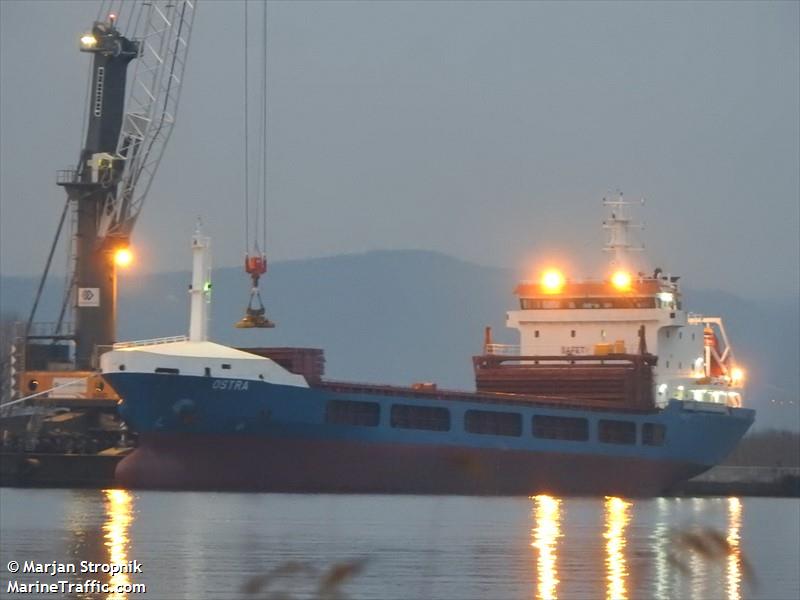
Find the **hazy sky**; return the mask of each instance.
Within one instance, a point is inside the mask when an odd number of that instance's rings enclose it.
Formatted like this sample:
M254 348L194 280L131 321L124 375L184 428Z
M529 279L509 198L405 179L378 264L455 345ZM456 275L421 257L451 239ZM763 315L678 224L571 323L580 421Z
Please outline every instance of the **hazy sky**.
M602 263L601 197L620 188L631 198L646 196L644 237L652 264L682 275L691 287L717 288L747 295L797 296L800 265L800 15L797 2L587 2L324 2L269 2L268 67L269 139L269 256L277 260L391 248L431 249L483 264L533 269L549 257L560 257L579 275ZM54 183L55 170L75 164L82 139L81 122L89 56L78 51L77 39L95 17L99 1L20 2L0 1L1 273L34 274L41 270L65 195ZM134 236L141 271L188 268L188 238L198 214L207 222L217 265L239 264L243 253L243 8L241 2L200 0L178 124ZM251 63L259 59L260 3L252 2Z

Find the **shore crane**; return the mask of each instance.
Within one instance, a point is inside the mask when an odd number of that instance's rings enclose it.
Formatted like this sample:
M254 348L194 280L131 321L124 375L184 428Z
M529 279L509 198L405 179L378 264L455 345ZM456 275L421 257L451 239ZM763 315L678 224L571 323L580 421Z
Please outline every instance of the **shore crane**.
M57 172L57 184L66 190L67 199L30 315L12 350L11 381L20 385L12 394L28 394L51 387L56 381L81 377L90 380L85 397L102 398L103 381L94 381L92 370L99 353L116 342L117 268L132 261L129 240L162 158L176 120L196 8L196 0L103 0L95 22L79 39L79 50L92 55L85 121L85 139L76 168ZM59 238L70 210L73 233L71 244L72 264L58 321L53 324L35 323L36 312ZM66 316L71 307L74 315L74 327ZM70 356L68 343L74 343L74 358Z

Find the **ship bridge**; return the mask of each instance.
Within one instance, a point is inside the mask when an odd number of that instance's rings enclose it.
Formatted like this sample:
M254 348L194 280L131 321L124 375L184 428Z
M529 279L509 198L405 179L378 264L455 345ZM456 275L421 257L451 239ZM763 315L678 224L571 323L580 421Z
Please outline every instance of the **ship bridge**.
M515 293L519 298L519 310L507 312L507 326L520 331L520 353L526 355L575 355L641 352L640 330L644 326L644 347L655 353L659 345L659 333L661 329L687 326L687 314L683 311L680 292L675 278L656 273L651 277L640 276L635 279L613 276L607 280L561 281L547 274L538 282L524 282L517 286Z
M588 394L598 383L597 375L626 364L632 365L626 389L651 385L655 402L663 406L671 398L707 403L740 406L743 372L736 364L721 318L690 314L685 310L678 278L656 268L650 275L637 270L629 253L643 248L630 242L629 229L634 226L625 211L630 202L620 199L603 201L611 210L610 217L602 225L611 233L604 249L614 255L604 279L572 280L556 269L544 270L539 280L521 282L514 291L519 301L518 309L507 312L506 326L519 332L519 346L492 344L490 329L486 334L483 356L475 359L479 384L494 391L511 391L504 379L516 372L515 391L536 392L540 390L545 367L564 366L552 378L551 387L566 390L564 382L570 379L580 380L585 389L574 388ZM642 363L652 368L652 377L639 373ZM630 397L629 391L607 397Z

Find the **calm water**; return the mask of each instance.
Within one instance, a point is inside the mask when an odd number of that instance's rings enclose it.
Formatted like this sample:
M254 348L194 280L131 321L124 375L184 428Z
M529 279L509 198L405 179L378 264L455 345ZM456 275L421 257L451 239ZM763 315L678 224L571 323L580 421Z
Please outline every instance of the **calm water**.
M752 498L624 500L620 499L494 498L295 495L1 489L0 494L0 597L7 597L8 580L53 582L62 579L82 581L95 575L9 575L7 561L112 562L141 561L143 574L115 574L112 583L146 583L147 594L104 595L77 593L67 597L123 599L246 598L243 585L262 586L257 597L310 598L324 577L338 567L342 576L341 592L351 599L411 599L440 600L560 598L726 598L797 599L800 595L800 504L797 500ZM717 540L698 553L697 540ZM361 565L361 570L348 577L347 566ZM109 574L96 577L108 583Z

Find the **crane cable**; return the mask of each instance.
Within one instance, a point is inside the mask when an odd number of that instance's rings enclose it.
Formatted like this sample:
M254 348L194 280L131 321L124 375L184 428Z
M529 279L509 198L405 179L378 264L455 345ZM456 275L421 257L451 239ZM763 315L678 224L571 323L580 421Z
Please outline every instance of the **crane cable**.
M244 189L245 211L245 253L249 252L250 245L249 244L250 217L249 210L249 136L248 101L249 89L248 82L249 76L248 53L248 0L243 0L244 6L244 32L243 39L244 61L244 134Z
M267 242L267 179L268 175L267 171L268 157L268 108L267 87L268 65L268 20L267 16L268 2L265 0L263 6L263 20L262 24L263 32L263 49L262 92L263 104L262 125L263 145L262 166L263 170L262 177L262 189L263 193L262 200L262 217L263 221L262 228L262 247L266 252Z
M263 2L262 23L262 45L260 125L257 146L259 163L257 171L257 181L254 187L256 192L253 210L253 218L251 222L249 169L250 155L249 132L249 37L247 0L244 0L244 118L244 145L245 247L245 270L250 277L252 282L249 301L243 318L235 326L241 328L267 328L275 326L266 316L259 290L259 279L267 271L266 250L267 156L267 125L268 107L266 94L267 86L267 2ZM253 254L251 255L250 235L252 230L253 236Z
M263 2L262 21L262 67L261 71L260 126L258 142L259 162L257 175L258 179L256 190L257 194L252 211L250 204L251 196L249 170L250 159L249 124L249 73L250 67L249 54L248 1L244 0L244 33L243 37L244 65L244 100L243 104L244 120L244 153L245 253L251 251L250 238L252 232L253 246L257 254L263 253L266 247L267 237L266 233L267 211L267 140L268 114L267 91L267 1ZM251 211L253 218L251 222Z

